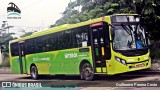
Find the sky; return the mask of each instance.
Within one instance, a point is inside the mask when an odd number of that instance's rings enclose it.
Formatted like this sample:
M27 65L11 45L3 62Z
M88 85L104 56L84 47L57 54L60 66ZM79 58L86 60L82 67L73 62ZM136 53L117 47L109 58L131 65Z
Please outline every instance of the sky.
M43 30L47 28L51 25L55 23L61 16L62 18L62 14L65 9L70 1L70 0L4 0L0 0L0 29L1 27L2 21L7 21L8 25L10 26L14 26L14 28L10 28L9 32L15 32L17 36L23 34L22 31L28 32L29 31L36 31ZM21 11L21 19L7 19L7 9L8 5L11 1L12 2L16 4ZM71 1L75 1L73 0L71 0Z

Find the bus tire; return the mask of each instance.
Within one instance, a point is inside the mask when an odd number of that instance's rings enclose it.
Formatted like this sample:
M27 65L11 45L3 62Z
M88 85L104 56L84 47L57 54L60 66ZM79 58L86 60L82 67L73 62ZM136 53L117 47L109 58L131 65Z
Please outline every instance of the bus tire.
M32 66L31 67L30 72L31 78L36 80L37 78L38 80L38 70L36 66L34 65Z
M80 73L81 79L84 79L88 81L93 80L94 76L93 68L92 68L91 64L87 63L84 63L81 68L81 72Z

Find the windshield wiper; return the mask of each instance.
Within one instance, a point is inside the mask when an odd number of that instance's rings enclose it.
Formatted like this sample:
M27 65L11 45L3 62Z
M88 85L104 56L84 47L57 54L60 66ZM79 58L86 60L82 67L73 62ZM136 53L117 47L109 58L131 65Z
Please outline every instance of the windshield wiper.
M123 24L121 24L121 25L128 34L131 35L132 40L130 41L132 42L128 42L128 45L131 46L133 41L133 35L131 31L132 30L133 31L132 27L129 25L127 26L130 28L128 28Z
M121 25L128 34L131 35L131 31L123 24L121 24Z
M128 25L129 28L131 28L129 29L133 31L133 27L132 29L131 25Z

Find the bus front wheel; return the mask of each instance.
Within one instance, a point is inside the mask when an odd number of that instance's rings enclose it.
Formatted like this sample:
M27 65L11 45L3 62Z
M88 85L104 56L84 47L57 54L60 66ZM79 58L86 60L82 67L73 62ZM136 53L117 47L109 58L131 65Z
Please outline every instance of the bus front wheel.
M81 79L84 79L90 81L88 80L93 80L94 76L93 68L92 68L91 64L87 63L84 63L81 68L81 72L80 73Z
M31 65L30 75L31 73L31 78L36 80L38 77L38 71L37 67L33 65L32 67Z

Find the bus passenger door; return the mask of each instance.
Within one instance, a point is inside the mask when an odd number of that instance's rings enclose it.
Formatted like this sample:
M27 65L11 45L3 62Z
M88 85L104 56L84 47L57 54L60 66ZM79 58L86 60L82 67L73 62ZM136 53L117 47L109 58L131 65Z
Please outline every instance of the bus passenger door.
M91 42L92 50L92 54L94 69L96 73L107 73L106 62L107 58L108 60L110 56L110 51L109 40L108 25L106 22L98 22L100 23L91 24L90 26L91 30L90 28L91 32L90 30L91 34Z
M21 42L20 41L18 45L19 53L19 58L20 68L21 74L26 74L27 72L26 67L26 63L25 52L25 48L24 44L25 46L24 41Z

